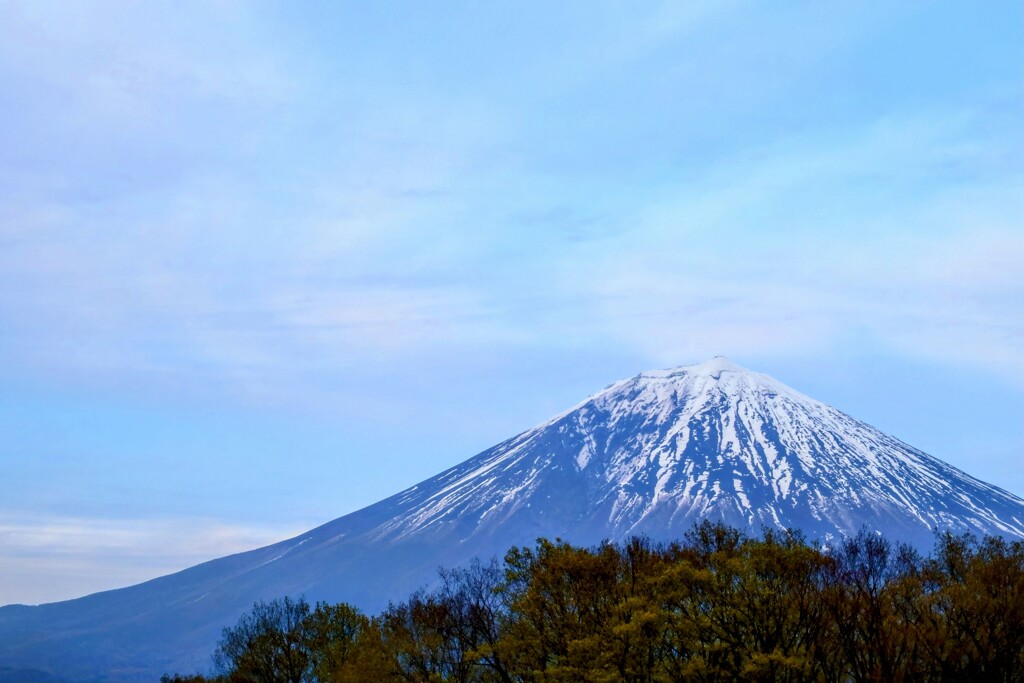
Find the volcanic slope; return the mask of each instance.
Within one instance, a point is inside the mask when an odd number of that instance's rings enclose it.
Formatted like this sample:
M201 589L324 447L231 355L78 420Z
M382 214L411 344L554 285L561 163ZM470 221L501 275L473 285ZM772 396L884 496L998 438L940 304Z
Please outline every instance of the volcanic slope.
M217 636L257 599L304 595L310 600L349 601L373 612L433 578L436 567L503 553L512 544L528 544L541 536L586 544L644 534L656 540L675 538L696 522L709 518L757 532L763 527L796 528L826 543L865 527L927 549L936 529L1024 538L1024 500L983 482L775 380L718 357L700 364L642 374L613 384L569 410L399 494L284 542L213 561L132 587L36 607L0 607L0 668L43 668L70 680L155 680L162 672L207 670Z

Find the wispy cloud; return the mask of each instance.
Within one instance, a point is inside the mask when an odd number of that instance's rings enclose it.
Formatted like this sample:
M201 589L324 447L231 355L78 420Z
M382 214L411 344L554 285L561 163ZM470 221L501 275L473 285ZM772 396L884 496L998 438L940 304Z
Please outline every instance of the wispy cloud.
M1002 168L988 169L1001 141L982 133L986 119L968 114L884 121L830 140L792 139L720 168L711 168L701 180L673 189L640 213L631 231L598 245L588 245L574 262L563 284L594 304L594 320L606 319L610 333L668 362L677 357L702 357L719 351L741 355L787 354L800 349L819 349L856 330L903 351L1024 378L1024 359L1019 352L1024 325L1018 302L1024 297L1024 246L1019 227L1020 178L1009 184Z
M233 524L207 519L160 519L138 520L62 517L37 518L0 516L0 572L6 579L0 587L0 605L15 602L33 604L73 598L89 593L121 587L154 578L218 557L248 550L291 537L309 527Z
M447 90L403 67L388 81L347 69L341 80L324 79L322 56L298 49L286 31L261 40L269 25L257 10L229 4L203 8L203 22L179 22L176 8L119 13L113 24L95 7L71 23L60 6L8 6L3 59L14 76L38 86L21 96L28 112L11 121L24 155L8 153L2 165L16 184L0 207L1 349L34 371L157 386L193 376L197 384L245 397L283 396L306 390L310 368L344 374L353 368L504 345L622 344L664 364L721 352L788 352L825 343L854 324L899 347L917 344L944 356L975 334L982 358L1011 358L1020 319L1004 310L1016 294L1013 204L1020 179L1008 182L1002 135L1013 130L996 112L944 107L765 137L663 168L663 149L688 150L688 128L715 124L709 112L670 100L679 124L639 136L617 126L661 116L661 85L714 94L727 84L737 93L748 92L747 61L767 46L755 42L726 61L707 44L737 18L734 6L595 14L553 72L550 52L567 49L543 31L523 64L488 53L498 70L522 66L536 83L522 98L491 90L487 73L467 73L467 92ZM870 26L869 14L828 18L828 41L796 40L774 57L787 68L771 78L795 78L815 67L823 50L842 51ZM981 235L994 247L973 256L987 283L972 279L956 297L919 264L929 258L944 273L960 268L965 254L956 246ZM635 116L602 96L607 83L638 68L669 80L644 93ZM547 101L556 90L588 105L586 117ZM625 176L618 159L643 161L656 178ZM935 332L955 318L957 344ZM571 19L554 15L549 31Z

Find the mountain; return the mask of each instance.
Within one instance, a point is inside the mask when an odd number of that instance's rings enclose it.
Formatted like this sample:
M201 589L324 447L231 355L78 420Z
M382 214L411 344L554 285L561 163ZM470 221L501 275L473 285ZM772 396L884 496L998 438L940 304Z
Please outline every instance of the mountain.
M302 594L311 600L349 601L373 612L432 579L437 567L502 553L511 545L531 544L538 536L560 537L583 545L642 533L655 539L675 538L700 519L718 520L757 532L761 527L796 528L827 543L864 527L881 530L890 538L930 547L934 528L1024 538L1024 500L974 478L784 384L719 357L697 365L646 373L615 383L571 409L401 493L281 543L213 561L135 586L36 607L0 607L0 671L37 668L76 682L155 680L162 672L206 670L221 627L234 623L256 600Z

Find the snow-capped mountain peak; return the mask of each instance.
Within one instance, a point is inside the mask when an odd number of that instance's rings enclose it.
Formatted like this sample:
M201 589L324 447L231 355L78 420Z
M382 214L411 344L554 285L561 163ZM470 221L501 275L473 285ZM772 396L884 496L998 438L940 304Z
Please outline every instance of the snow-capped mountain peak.
M719 356L698 364L642 373L613 384L569 410L400 495L408 508L379 530L383 538L437 532L455 524L470 534L492 533L494 528L514 523L545 533L594 540L637 533L666 538L707 517L744 527L798 528L826 540L856 531L862 526L884 527L892 536L926 545L934 528L997 532L1024 536L1024 509L1019 500L775 380ZM551 513L549 501L558 499L557 514Z

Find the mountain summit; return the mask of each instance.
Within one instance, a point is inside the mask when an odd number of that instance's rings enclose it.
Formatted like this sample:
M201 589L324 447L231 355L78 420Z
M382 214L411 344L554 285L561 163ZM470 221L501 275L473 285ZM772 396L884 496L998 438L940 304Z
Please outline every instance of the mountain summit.
M438 565L456 565L475 556L488 557L542 536L586 544L644 534L656 540L672 539L705 518L756 531L762 527L795 528L827 543L864 528L883 530L887 537L928 547L935 529L1024 538L1024 500L974 478L776 380L717 357L700 364L644 373L615 383L567 411L401 493L281 543L213 561L135 586L37 607L0 607L0 671L50 665L50 673L73 680L153 680L163 672L205 669L221 628L234 622L255 600L302 594L310 600L348 601L373 611L431 579Z

